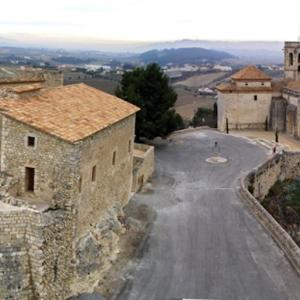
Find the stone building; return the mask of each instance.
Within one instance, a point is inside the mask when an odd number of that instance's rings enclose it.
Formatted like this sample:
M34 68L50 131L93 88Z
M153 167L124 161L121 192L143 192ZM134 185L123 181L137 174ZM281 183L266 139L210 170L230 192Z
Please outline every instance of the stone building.
M15 92L20 94L27 90L35 91L44 88L49 88L63 85L63 75L61 71L53 70L36 69L28 68L23 69L17 68L0 68L0 89L3 90L5 89L10 91Z
M232 76L230 83L223 83L217 87L218 93L218 128L223 132L226 127L226 118L230 129L261 129L265 128L267 122L268 127L274 130L284 131L297 138L300 138L300 112L299 108L300 104L300 42L285 42L284 57L284 71L285 77L280 80L273 80L255 66L249 66L241 70Z
M226 129L226 119L228 120L229 128L232 129L264 128L265 121L269 118L269 112L271 104L272 96L271 78L254 66L249 66L234 74L231 78L231 82L222 84L217 87L218 93L218 128L223 131Z
M106 268L117 252L119 234L124 230L119 220L122 215L122 209L129 199L136 179L133 173L135 116L139 109L134 105L83 84L34 90L28 90L21 95L16 92L14 97L10 94L0 100L0 274L0 299L65 299L70 296L78 283L84 281L94 272L100 268ZM148 147L146 152L150 158L144 157L140 165L146 181L153 171L153 147Z
M300 79L300 42L285 42L284 55L284 67L285 77L293 80L296 81Z

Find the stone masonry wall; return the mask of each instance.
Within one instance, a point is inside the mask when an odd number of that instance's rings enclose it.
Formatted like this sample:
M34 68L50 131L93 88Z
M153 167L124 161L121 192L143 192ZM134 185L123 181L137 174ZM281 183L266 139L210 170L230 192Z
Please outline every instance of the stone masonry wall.
M10 285L13 280L3 281L0 291L4 298L10 295L16 299L65 299L78 291L81 292L94 285L91 276L108 268L118 252L119 235L125 230L120 221L123 215L123 206L127 204L131 195L135 117L131 116L75 144L71 144L6 117L2 117L1 156L1 172L0 181L7 186L5 192L0 187L0 222L6 222L1 214L5 212L9 221L5 245L0 250L0 258L5 257L2 265L15 263L18 271L0 266L0 273L3 277L16 279L16 284ZM36 168L35 193L24 191L24 170L26 166ZM36 138L36 148L28 148L25 143L28 133ZM92 180L92 169L96 166L96 177ZM18 211L18 220L14 219L14 210ZM11 243L7 245L7 239L12 239ZM9 234L16 232L17 236Z
M226 118L228 118L229 128L232 129L264 129L265 125L265 120L269 117L272 94L267 92L263 93L262 92L258 93L244 93L238 92L228 93L224 93L218 92L218 126L219 130L224 131L226 127ZM257 95L257 100L254 100L254 95Z
M278 179L282 180L297 177L295 176L300 176L300 152L283 152L283 154L278 154L256 169L251 172L248 177L249 186L254 197L262 201L268 193L270 189L275 183Z
M154 147L148 145L134 143L134 147L137 151L138 152L134 155L133 176L132 192L137 192L142 186L145 182L147 182L150 177L153 173L154 169Z
M129 199L131 189L132 177L133 153L133 144L135 117L131 116L92 136L84 140L76 146L81 154L79 174L80 178L80 187L78 186L79 195L77 233L79 236L98 222L108 209L112 208L116 205L121 207L126 205ZM94 166L95 168L94 180L93 182L92 175Z
M269 233L277 244L282 249L286 256L294 267L296 271L300 274L300 249L290 236L260 203L260 202L267 194L270 189L278 179L282 180L295 177L300 175L300 152L285 152L282 154L278 154L248 174L245 178L241 178L240 183L240 193L248 208L254 216Z
M77 173L79 157L74 146L55 137L43 133L17 121L3 116L1 121L2 125L1 146L1 171L13 175L18 182L18 188L15 192L18 197L26 197L44 202L51 207L63 207L72 203L77 192ZM31 167L35 168L35 189L34 193L25 193L25 167ZM26 142L27 135L35 136L36 140L36 147L27 147Z
M133 160L133 144L135 121L135 116L131 116L85 139L76 145L77 150L80 154L80 162L78 187L78 203L75 244L76 252L76 277L71 287L74 293L85 292L90 288L94 286L100 273L106 270L114 259L119 250L118 246L119 236L125 230L119 220L123 215L123 208L129 200L131 191ZM94 169L94 180L93 177L93 167Z
M73 252L72 242L73 238L73 225L66 213L62 211L51 212L44 214L31 209L15 207L6 204L0 203L0 229L1 233L0 246L0 299L48 299L65 299L69 294L69 287L70 281L74 274Z
M0 211L0 230L1 234L0 245L0 299L34 299L34 294L32 282L31 264L26 241L26 237L28 221L29 216L24 214L24 210L17 209L12 211L10 210ZM3 209L2 204L0 209Z

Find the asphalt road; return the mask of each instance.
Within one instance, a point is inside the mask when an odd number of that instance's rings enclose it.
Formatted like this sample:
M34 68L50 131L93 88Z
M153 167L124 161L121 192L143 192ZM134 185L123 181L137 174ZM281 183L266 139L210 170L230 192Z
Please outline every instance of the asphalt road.
M176 299L261 300L265 299L272 300L300 299L300 279L284 256L282 252L249 213L243 205L236 192L237 180L241 173L251 169L266 159L266 150L244 139L228 136L212 131L202 131L176 135L170 143L162 144L156 148L156 171L150 191L135 196L133 200L149 204L156 212L157 216L149 236L140 252L134 272L129 276L125 286L115 299L122 300L163 300ZM229 159L229 163L222 165L212 165L205 162L206 157L211 156L213 144L216 139L219 143L222 155Z

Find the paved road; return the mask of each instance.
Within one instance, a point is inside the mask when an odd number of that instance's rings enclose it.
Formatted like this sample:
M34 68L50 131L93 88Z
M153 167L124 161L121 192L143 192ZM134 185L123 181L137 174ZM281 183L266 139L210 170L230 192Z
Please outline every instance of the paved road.
M249 300L273 300L300 299L300 280L278 248L257 222L251 217L243 206L236 193L237 178L244 172L256 166L267 158L265 150L244 139L228 136L212 131L200 131L177 135L169 144L159 146L156 151L156 173L153 183L153 191L137 195L133 201L145 202L156 210L157 216L149 237L141 252L135 270L118 296L117 300L165 300L186 298L190 299ZM211 165L204 160L211 155L212 147L215 140L219 141L222 154L229 159L229 163L221 166Z

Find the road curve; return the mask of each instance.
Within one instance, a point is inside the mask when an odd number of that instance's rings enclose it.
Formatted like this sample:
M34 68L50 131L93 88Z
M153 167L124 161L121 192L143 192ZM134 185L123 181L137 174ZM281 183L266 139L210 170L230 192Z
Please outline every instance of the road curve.
M182 133L174 136L171 142L159 145L156 149L156 171L150 191L136 195L132 200L149 205L156 211L157 215L148 239L141 250L134 272L128 277L125 285L115 298L119 300L164 300L175 299L262 300L300 300L300 282L299 278L281 251L244 207L236 191L237 179L240 175L261 163L267 158L265 150L247 140L207 130ZM209 164L205 160L212 155L212 150L215 140L220 146L221 155L228 159L228 163L219 165Z

